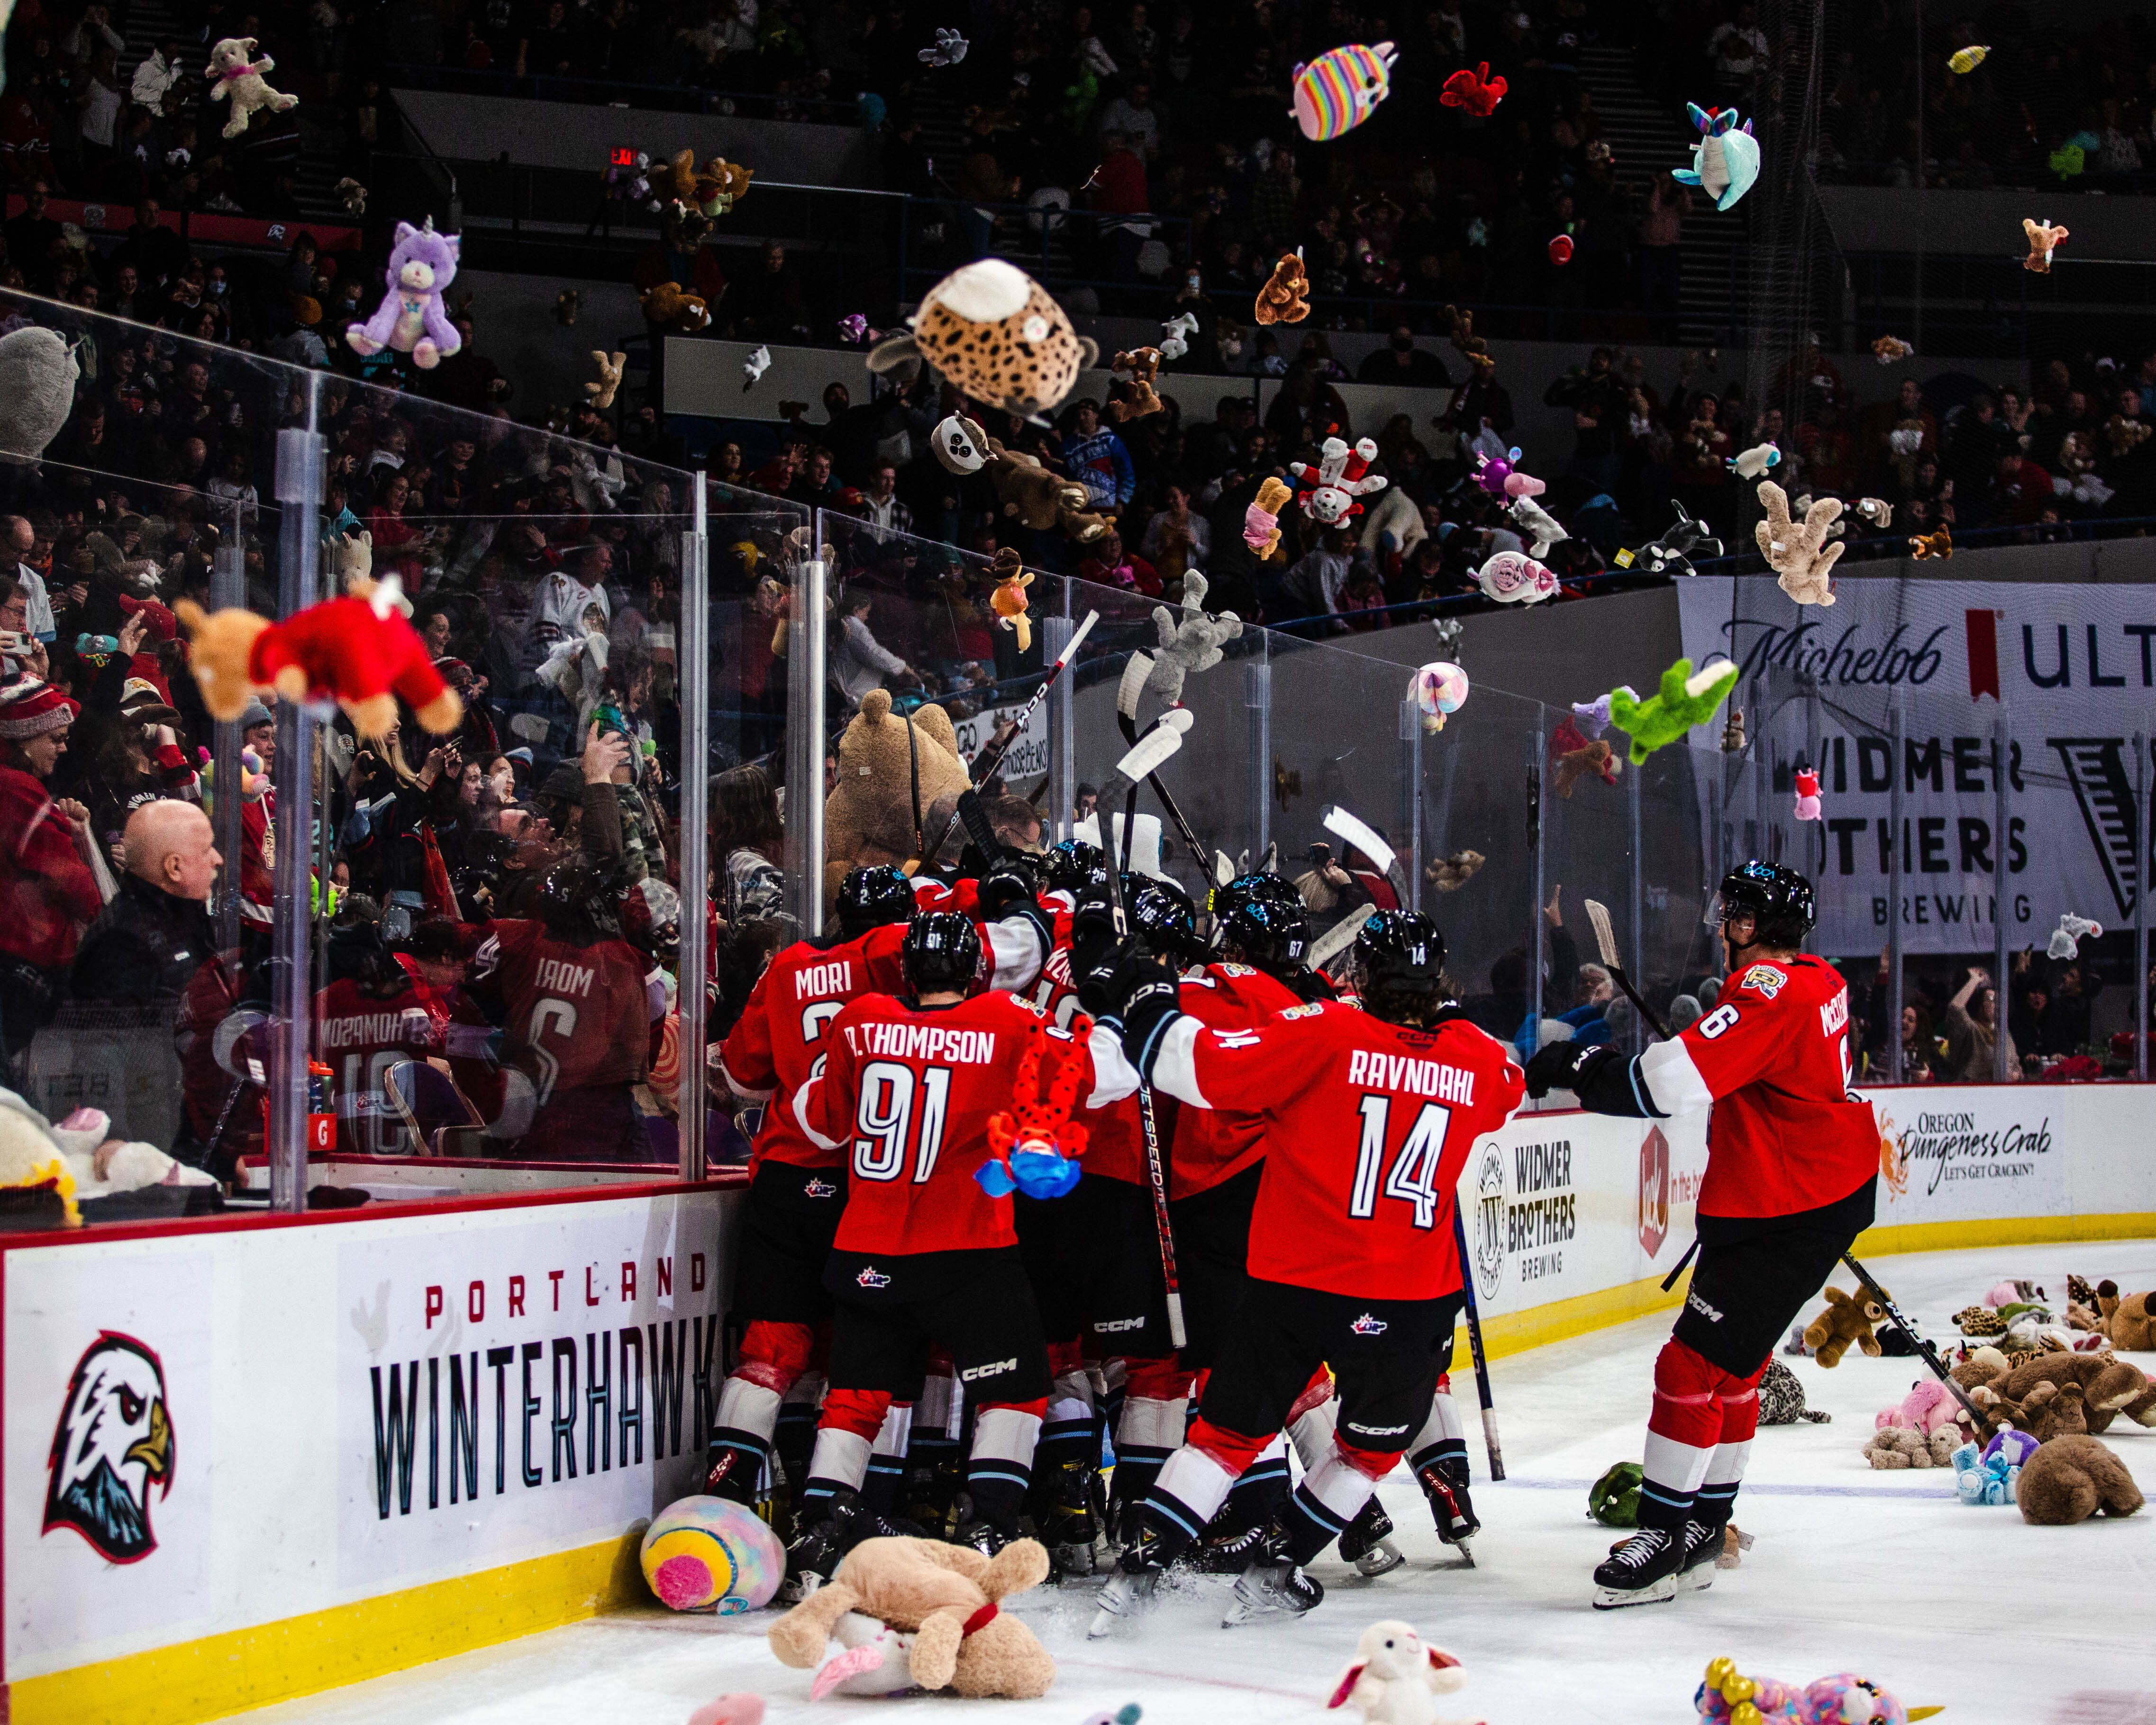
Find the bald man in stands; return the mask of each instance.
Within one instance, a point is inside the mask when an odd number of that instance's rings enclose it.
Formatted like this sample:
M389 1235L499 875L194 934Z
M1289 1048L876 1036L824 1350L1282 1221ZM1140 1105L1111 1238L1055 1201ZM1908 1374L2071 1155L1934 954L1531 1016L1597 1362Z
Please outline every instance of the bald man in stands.
M201 963L215 957L214 936L208 905L223 860L213 842L212 823L198 805L165 798L144 803L131 815L123 834L124 875L118 893L84 937L71 976L69 998L77 1002L149 1004L169 1014Z

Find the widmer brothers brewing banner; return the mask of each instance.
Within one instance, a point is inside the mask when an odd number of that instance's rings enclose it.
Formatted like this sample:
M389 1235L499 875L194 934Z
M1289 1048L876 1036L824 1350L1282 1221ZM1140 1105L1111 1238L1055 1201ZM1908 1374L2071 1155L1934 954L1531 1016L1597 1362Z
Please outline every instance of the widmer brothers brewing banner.
M1765 577L1737 582L1680 583L1681 640L1693 664L1732 656L1750 678L1774 672L1811 674L1820 684L1822 823L1795 823L1784 792L1766 812L1820 885L1818 950L1836 956L1878 952L1887 940L1891 856L1890 800L1894 773L1904 781L1902 937L1905 951L1966 953L1991 949L1996 916L2007 923L2010 946L2041 945L2064 911L2112 927L2130 924L2148 854L2148 823L2135 801L2134 732L2156 732L2156 588L2123 585L2055 585L1852 578L1839 583L1833 607L1798 608ZM1994 906L1992 730L2003 701L2013 729L2008 778L2010 890ZM1903 761L1895 764L1882 732L1835 713L1835 707L1882 727L1897 692L1907 701ZM1804 725L1800 702L1785 709L1772 729L1780 783ZM1695 747L1711 747L1720 717L1694 733Z

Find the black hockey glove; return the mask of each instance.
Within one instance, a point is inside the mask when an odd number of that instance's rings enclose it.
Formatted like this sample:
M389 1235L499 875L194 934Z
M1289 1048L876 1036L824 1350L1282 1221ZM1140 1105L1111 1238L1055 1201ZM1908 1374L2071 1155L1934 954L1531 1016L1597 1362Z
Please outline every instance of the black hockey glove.
M1300 968L1279 977L1280 981L1306 1004L1334 1000L1340 998L1340 990L1322 973L1306 968Z
M1599 1056L1612 1055L1616 1051L1604 1045L1588 1045L1568 1040L1552 1044L1537 1050L1528 1060L1525 1068L1527 1093L1532 1099L1543 1100L1554 1089L1578 1091L1583 1071Z
M1637 1063L1610 1045L1585 1045L1568 1042L1550 1045L1532 1057L1526 1066L1527 1094L1538 1101L1557 1088L1572 1091L1587 1111L1628 1117L1661 1117L1637 1071Z
M1005 851L987 866L980 879L977 891L978 906L983 920L990 922L1001 921L1021 904L1037 904L1036 889L1030 873L1014 855Z
M1125 1055L1147 1081L1162 1032L1179 1014L1179 982L1169 961L1152 953L1138 937L1119 945L1106 989L1110 998L1109 1021L1119 1023Z

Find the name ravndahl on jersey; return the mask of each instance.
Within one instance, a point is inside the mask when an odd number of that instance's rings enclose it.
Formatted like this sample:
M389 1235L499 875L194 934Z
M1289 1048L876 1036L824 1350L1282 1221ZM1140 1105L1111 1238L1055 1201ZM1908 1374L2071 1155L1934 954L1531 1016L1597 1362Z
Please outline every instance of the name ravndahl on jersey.
M850 1049L856 1055L919 1060L949 1065L989 1065L995 1059L996 1035L991 1031L948 1029L940 1025L873 1021L844 1026Z
M855 991L850 959L839 959L805 967L795 972L796 1000L851 993Z
M1363 1086L1415 1094L1464 1105L1471 1105L1473 1099L1473 1074L1466 1070L1427 1059L1391 1055L1374 1050L1356 1050L1351 1056L1348 1081L1350 1086Z
M544 959L536 966L536 986L542 991L552 994L572 993L587 998L597 973L595 967L573 965L561 960Z

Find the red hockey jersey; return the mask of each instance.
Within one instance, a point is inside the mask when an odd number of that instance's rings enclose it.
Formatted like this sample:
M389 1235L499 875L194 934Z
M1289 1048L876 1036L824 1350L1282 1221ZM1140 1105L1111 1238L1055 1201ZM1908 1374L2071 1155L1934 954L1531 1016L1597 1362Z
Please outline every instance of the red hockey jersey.
M1224 1106L1219 1108L1178 1110L1173 1141L1171 1196L1178 1199L1209 1189L1243 1172L1265 1153L1263 1116ZM1213 1029L1234 1030L1255 1026L1302 1003L1290 988L1267 973L1246 965L1219 962L1183 978L1179 1002L1182 1010Z
M385 1084L389 1069L400 1063L443 1053L445 1047L449 1009L427 985L415 981L388 998L367 993L349 978L333 983L318 994L315 1005L316 1057L331 1068L339 1148L347 1153L392 1156L420 1153L388 1097Z
M1503 1123L1524 1096L1524 1076L1503 1045L1457 1015L1426 1031L1391 1024L1342 1002L1297 1005L1256 1027L1216 1032L1188 1014L1170 1021L1152 1070L1157 1086L1199 1109L1233 1107L1261 1118L1265 1164L1252 1219L1247 1266L1253 1277L1355 1297L1429 1300L1461 1286L1452 1218L1458 1183L1476 1137Z
M917 1008L886 994L871 994L848 1004L826 1030L827 1051L795 1100L796 1119L813 1142L841 1151L850 1174L848 1202L834 1242L843 1250L903 1255L1014 1245L1010 1197L990 1198L974 1177L990 1157L986 1124L991 1115L1011 1111L1019 1057L1043 1020L1038 1009L1006 993L992 991L944 1008Z
M814 1168L838 1167L844 1159L837 1148L820 1146L808 1137L793 1113L793 1098L825 1046L825 1030L847 1003L870 993L897 993L904 985L898 955L907 925L897 922L875 928L852 941L825 948L803 941L776 953L756 984L746 1009L722 1045L721 1060L728 1082L741 1096L768 1099L752 1147L752 1167L767 1158L783 1163Z
M642 955L623 939L603 939L584 947L552 937L537 920L497 921L474 957L470 989L476 997L498 1004L503 1013L501 1064L522 1070L532 1081L539 1107L556 1092L636 1083L647 1071L653 1012Z
M1659 1110L1671 1115L1709 1108L1707 1168L1697 1207L1702 1215L1740 1218L1773 1217L1815 1209L1849 1196L1878 1171L1881 1138L1871 1105L1849 1094L1848 994L1844 979L1820 958L1802 955L1788 962L1753 962L1730 978L1713 1009L1671 1042L1656 1044L1640 1056L1640 1070Z

